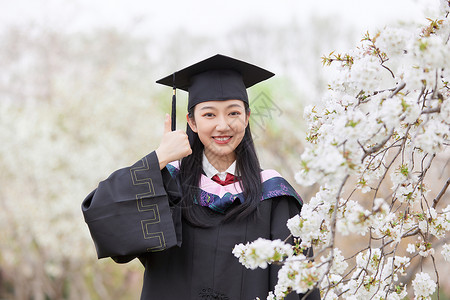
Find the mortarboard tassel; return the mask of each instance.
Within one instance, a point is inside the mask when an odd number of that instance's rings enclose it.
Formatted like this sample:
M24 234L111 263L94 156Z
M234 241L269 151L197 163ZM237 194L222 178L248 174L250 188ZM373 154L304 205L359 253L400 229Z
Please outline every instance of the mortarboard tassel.
M173 73L173 89L172 104L171 121L171 130L174 131L176 130L176 94L175 77L175 73Z

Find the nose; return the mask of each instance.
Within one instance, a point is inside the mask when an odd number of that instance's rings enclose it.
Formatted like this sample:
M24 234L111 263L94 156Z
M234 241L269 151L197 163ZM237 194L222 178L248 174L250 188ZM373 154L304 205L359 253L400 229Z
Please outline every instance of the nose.
M225 117L220 117L218 118L217 119L216 130L219 131L225 131L229 129L230 127L228 121Z

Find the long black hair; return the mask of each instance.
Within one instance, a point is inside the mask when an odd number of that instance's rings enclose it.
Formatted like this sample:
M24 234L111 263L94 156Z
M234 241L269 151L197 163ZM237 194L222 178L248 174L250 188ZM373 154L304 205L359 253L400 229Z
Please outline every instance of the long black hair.
M222 222L226 222L234 219L242 219L257 212L257 208L262 196L262 187L260 173L261 169L253 141L250 128L250 124L248 124L245 130L244 136L242 140L235 150L236 158L236 173L241 179L240 183L243 191L244 201L238 205L234 205L226 211ZM193 132L188 123L186 131L189 138L192 154L184 158L181 162L179 176L182 192L182 199L181 204L183 208L183 216L190 224L201 227L208 227L217 224L210 216L209 209L206 209L194 203L194 199L199 199L199 184L202 173L202 161L204 146L197 133ZM250 109L247 103L244 102L247 118L250 113ZM194 107L188 111L189 119L194 117Z

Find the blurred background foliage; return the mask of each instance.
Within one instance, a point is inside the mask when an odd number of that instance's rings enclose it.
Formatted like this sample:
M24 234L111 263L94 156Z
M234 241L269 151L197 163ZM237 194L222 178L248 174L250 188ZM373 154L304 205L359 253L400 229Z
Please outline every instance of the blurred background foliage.
M139 299L142 280L142 268L137 261L120 266L108 259L98 260L80 209L83 198L114 170L130 165L157 147L162 133L164 114L170 111L171 88L157 86L156 80L180 68L218 52L252 62L275 71L276 77L249 90L252 111L251 124L255 141L263 168L275 168L291 182L307 202L317 187L301 187L295 184L294 173L298 170L299 158L304 143L306 126L302 118L304 106L315 102L326 89L326 77L319 61L322 54L354 44L356 32L344 25L334 26L341 20L316 17L302 23L285 26L265 26L263 22L251 22L237 26L220 39L196 35L180 30L167 35L163 40L150 36L135 36L126 31L107 27L81 32L67 32L54 27L30 23L2 28L0 34L0 299ZM187 94L178 91L178 128L185 128Z

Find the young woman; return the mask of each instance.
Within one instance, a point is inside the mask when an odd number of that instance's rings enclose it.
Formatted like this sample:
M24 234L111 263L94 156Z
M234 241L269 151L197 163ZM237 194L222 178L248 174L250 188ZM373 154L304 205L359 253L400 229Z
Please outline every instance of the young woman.
M83 200L82 209L95 244L99 258L112 257L117 263L125 263L137 257L145 267L144 282L141 299L254 299L258 297L264 299L276 283L278 267L274 265L264 269L250 270L243 267L233 255L232 250L236 244L255 240L260 237L270 239L284 239L290 236L285 222L300 212L302 200L288 182L273 170L261 171L251 135L249 123L250 111L246 88L272 76L270 72L253 65L223 55L216 55L161 79L159 83L187 90L189 95L186 132L171 130L171 118L166 114L164 134L159 147L131 167L117 170ZM301 299L303 295L291 294L285 299ZM307 299L319 299L318 291L314 291Z

